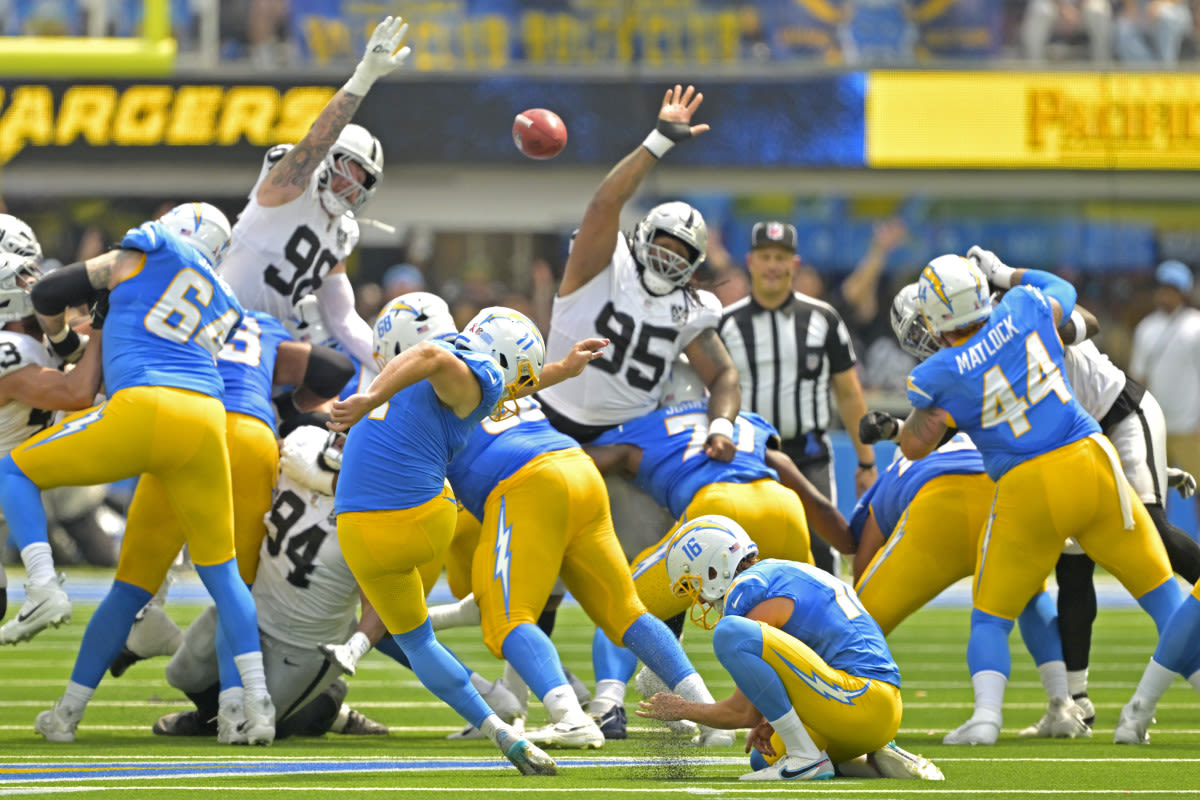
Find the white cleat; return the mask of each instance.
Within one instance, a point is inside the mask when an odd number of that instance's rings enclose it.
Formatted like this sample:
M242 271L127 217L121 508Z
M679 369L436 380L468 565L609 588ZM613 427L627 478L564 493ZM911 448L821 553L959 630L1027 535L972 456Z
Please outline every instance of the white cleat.
M220 744L248 745L248 738L245 733L246 717L242 700L234 702L224 702L220 704L217 719L217 739Z
M711 728L706 726L699 726L700 733L692 739L691 744L698 747L711 748L727 748L732 746L736 739L736 731Z
M884 778L914 779L934 781L941 781L945 779L940 769L930 760L922 756L901 749L892 741L886 746L875 751L867 756L868 763Z
M322 652L329 663L341 670L343 674L351 676L355 675L356 671L357 660L349 646L345 644L337 644L323 643L318 645L318 649Z
M642 695L643 699L648 699L658 693L671 693L671 689L648 667L643 666L637 674L635 678L635 688Z
M486 692L482 692L481 696L491 709L506 723L510 724L519 732L523 732L525 711L516 695L512 693L504 682L503 678L498 678ZM484 734L471 724L467 724L461 731L448 735L447 740L474 740L486 738Z
M798 756L786 755L775 763L753 772L740 776L740 780L745 781L827 780L836 776L832 762L823 751L817 760L807 760Z
M1089 738L1093 734L1091 729L1084 719L1084 709L1069 698L1052 698L1044 715L1035 725L1022 729L1017 735L1026 738Z
M269 745L273 743L275 736L275 709L269 695L265 694L247 698L244 703L244 709L245 719L242 730L248 745Z
M525 738L534 744L546 747L569 749L600 749L605 744L605 737L596 722L589 717L586 722L573 723L561 722L525 732Z
M1084 722L1090 727L1094 726L1095 718L1095 708L1093 703L1087 694L1073 695L1073 698L1081 710Z
M70 600L61 585L65 579L65 575L60 573L56 578L47 583L38 585L25 584L26 600L17 616L0 627L0 644L15 644L28 640L46 628L59 626L70 621L72 609Z
M943 740L943 744L952 745L994 745L998 740L1000 729L1000 722L996 720L972 717L956 729L947 734Z
M35 731L51 742L62 743L69 743L74 741L77 726L82 717L82 711L73 713L66 709L60 698L51 709L40 713L37 717L35 723Z
M499 731L497 735L497 745L506 758L524 775L546 775L551 776L557 774L557 766L554 760L537 746L522 738L515 732L510 729Z
M1114 744L1149 745L1150 737L1148 731L1149 726L1153 721L1153 710L1146 709L1140 701L1132 700L1123 707L1114 732Z

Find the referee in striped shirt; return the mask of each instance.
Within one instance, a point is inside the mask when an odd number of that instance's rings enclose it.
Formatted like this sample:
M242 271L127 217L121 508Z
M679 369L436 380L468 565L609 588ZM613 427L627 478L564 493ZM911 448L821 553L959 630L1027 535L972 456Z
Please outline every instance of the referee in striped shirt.
M836 397L839 416L857 451L856 490L861 495L877 477L874 449L858 440L859 419L868 411L854 367L855 357L848 331L839 314L828 304L791 289L799 264L796 227L780 221L758 222L751 231L751 248L746 257L752 294L726 307L718 330L738 370L743 407L762 415L780 431L784 451L793 459L806 477L836 505L837 499L828 431L831 423L830 392ZM833 550L814 538L814 558L818 566L837 575Z

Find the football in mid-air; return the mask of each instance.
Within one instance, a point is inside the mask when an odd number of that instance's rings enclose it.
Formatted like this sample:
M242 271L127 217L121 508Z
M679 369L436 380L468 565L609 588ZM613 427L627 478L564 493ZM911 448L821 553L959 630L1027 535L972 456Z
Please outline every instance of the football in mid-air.
M515 117L512 130L513 140L519 151L527 157L539 160L553 158L563 150L567 142L567 129L561 118L555 113L547 109L533 108L522 112Z

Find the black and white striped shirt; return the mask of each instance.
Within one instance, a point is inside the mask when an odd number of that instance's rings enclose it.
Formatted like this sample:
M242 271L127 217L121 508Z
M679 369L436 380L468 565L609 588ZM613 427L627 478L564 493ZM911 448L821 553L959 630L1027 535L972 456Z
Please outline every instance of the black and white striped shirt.
M848 330L838 313L828 304L799 293L794 293L783 305L773 310L766 309L749 296L726 307L718 330L738 370L744 407L763 416L779 430L785 444L813 433L817 440L830 427L831 413L829 396L831 375L853 368L856 361Z

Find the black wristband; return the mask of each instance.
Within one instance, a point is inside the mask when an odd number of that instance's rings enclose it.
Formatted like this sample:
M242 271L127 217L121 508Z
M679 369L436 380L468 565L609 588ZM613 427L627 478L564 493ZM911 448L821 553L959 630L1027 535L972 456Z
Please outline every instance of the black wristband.
M58 356L65 358L73 354L79 349L81 342L80 336L74 329L70 329L66 336L61 341L55 342L51 341L51 347Z
M877 466L874 462L868 463L860 462L857 463L860 470L866 470L873 469Z

